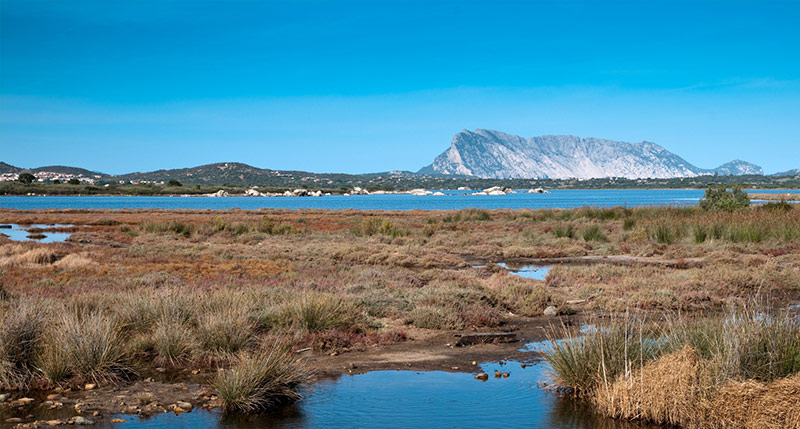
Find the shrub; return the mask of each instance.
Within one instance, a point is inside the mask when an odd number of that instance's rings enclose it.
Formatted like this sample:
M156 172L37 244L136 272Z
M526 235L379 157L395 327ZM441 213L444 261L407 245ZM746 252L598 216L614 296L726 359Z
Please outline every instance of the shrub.
M679 234L677 228L674 228L666 224L662 223L655 226L655 227L651 234L652 239L661 244L672 244L676 242L678 238Z
M742 191L741 187L735 187L732 189L720 188L713 188L709 187L705 192L704 196L699 203L700 207L705 210L712 210L731 211L745 208L750 205L750 200L746 192Z
M703 225L694 225L693 228L694 241L698 244L705 242L708 236L707 228Z

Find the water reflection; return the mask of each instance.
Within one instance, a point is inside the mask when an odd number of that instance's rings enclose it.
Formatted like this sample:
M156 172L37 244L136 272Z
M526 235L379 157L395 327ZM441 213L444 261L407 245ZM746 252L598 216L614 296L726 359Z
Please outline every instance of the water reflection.
M31 225L3 224L0 227L0 234L5 234L11 241L35 241L43 243L47 243L62 242L71 236L71 232L57 231L60 229L73 228L75 225L59 225L61 224L51 225L37 224Z
M204 411L198 411L178 416L164 414L147 419L126 418L130 421L125 427L147 428L170 427L277 428L318 427L368 427L372 428L471 427L582 428L600 427L617 429L643 427L626 422L620 422L598 416L585 404L557 396L541 387L541 381L547 380L546 364L538 363L523 368L518 362L484 363L479 367L491 377L485 382L476 381L470 373L394 371L378 371L323 380L307 388L304 400L269 414L249 417L230 417ZM508 372L511 376L494 378L495 371Z

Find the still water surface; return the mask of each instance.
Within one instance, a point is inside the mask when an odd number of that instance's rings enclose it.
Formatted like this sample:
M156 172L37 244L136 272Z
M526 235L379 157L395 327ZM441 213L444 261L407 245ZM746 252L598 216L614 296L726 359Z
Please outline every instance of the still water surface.
M608 207L612 206L687 205L696 204L704 192L697 190L555 190L548 194L536 194L518 193L501 196L475 196L456 191L446 191L446 196L415 196L403 194L308 197L226 197L222 198L204 197L94 196L0 196L0 208L25 209L228 209L234 208L249 209L269 208L282 209L348 209L371 210L447 210L473 207L486 209L553 208L569 208L585 206Z
M588 407L569 398L564 398L543 389L540 383L549 380L545 363L538 363L523 369L519 363L508 362L503 365L496 363L481 364L481 368L491 377L485 382L478 381L469 373L394 371L377 371L356 375L347 375L318 382L308 388L305 399L271 414L248 418L232 418L205 411L195 411L177 416L168 413L145 419L129 416L119 417L131 421L123 426L129 428L161 428L172 427L195 428L313 428L324 427L347 428L355 427L372 428L473 428L493 427L514 428L561 428L565 429L594 428L622 429L648 427L604 418L593 413ZM508 378L493 378L495 370L511 373Z

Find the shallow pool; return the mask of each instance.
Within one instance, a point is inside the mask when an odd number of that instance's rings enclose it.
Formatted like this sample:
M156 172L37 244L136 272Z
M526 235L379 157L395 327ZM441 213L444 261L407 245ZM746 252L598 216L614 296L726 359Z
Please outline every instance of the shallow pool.
M71 236L71 233L65 232L58 232L46 231L40 232L45 238L28 238L32 233L30 230L35 228L45 230L57 228L72 228L74 225L47 225L39 224L29 225L7 224L0 224L0 234L4 234L10 239L14 241L34 241L44 243L62 242Z

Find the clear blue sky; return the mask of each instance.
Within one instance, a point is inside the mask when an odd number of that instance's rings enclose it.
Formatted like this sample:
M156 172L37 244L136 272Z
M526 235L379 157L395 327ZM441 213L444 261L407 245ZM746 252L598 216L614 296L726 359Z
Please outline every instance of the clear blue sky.
M264 168L361 173L398 169L417 170L449 146L452 135L462 129L489 128L520 135L571 134L637 142L654 141L700 167L713 167L737 157L761 165L768 173L800 167L800 1L530 1L526 2L432 1L159 1L0 0L0 160L25 167L53 164L74 165L110 173L182 167L221 161L240 161Z

